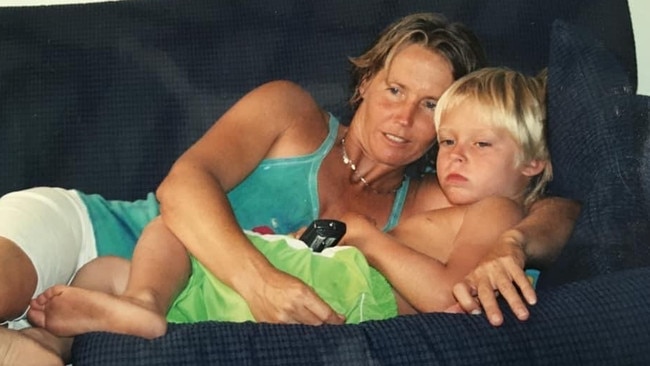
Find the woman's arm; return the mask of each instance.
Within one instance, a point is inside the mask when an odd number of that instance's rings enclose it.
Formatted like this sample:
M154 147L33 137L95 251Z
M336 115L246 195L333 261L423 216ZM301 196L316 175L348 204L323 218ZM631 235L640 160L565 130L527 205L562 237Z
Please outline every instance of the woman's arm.
M580 211L580 206L577 202L553 197L540 200L533 205L528 215L518 224L501 235L491 250L465 279L454 287L454 294L461 308L467 312L476 312L483 308L491 324L497 326L503 323L503 316L496 300L495 290L503 296L518 319L525 320L530 314L521 297L531 306L537 302L535 292L522 269L527 265L541 269L547 266L558 256L571 233Z
M395 237L382 232L368 224L362 225L362 231L356 228L357 220L352 221L350 236L346 235L344 242L359 248L367 258L370 264L382 273L396 290L412 307L421 312L443 311L455 302L452 292L452 287L472 270L489 250L491 246L480 243L492 243L505 230L518 222L522 216L520 207L512 201L504 198L489 198L470 206L446 208L411 217L402 222L395 232ZM454 227L450 230L441 229L439 225L431 225L432 222ZM445 215L456 215L456 219L449 220ZM410 240L418 236L427 240Z
M550 197L538 201L532 206L529 213L514 229L520 232L523 239L520 244L524 249L527 265L537 268L542 269L550 265L560 253L572 232L582 206L575 201L557 197Z
M256 89L245 96L226 113L192 146L178 159L156 192L161 205L161 214L165 223L193 255L215 275L243 296L247 301L255 318L260 321L317 324L328 322L340 323L339 317L304 283L275 269L254 247L245 237L232 212L226 193L243 180L265 158L292 156L310 153L318 147L327 134L327 124L323 114L308 93L290 82L272 82Z

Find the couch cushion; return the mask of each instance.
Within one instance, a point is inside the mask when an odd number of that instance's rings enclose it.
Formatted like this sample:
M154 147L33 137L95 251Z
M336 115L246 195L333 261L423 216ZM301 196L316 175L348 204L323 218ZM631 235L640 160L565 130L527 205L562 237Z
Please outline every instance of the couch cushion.
M640 114L642 104L626 74L616 58L600 43L583 30L557 20L552 29L549 62L548 106L549 142L555 177L549 186L551 193L580 201L583 206L573 234L555 265L540 277L540 286L559 283L650 263L647 205L644 201L639 176L640 148L647 133Z
M355 325L331 326L276 325L257 323L206 322L194 324L172 324L166 336L152 340L110 333L91 333L74 338L73 365L126 365L342 365L641 365L648 364L647 345L650 341L650 334L647 330L650 314L647 309L650 298L650 268L641 268L573 283L540 293L540 302L531 309L531 318L526 322L517 321L510 311L505 313L505 323L499 328L492 327L482 316L438 313L404 316L383 321L372 321Z

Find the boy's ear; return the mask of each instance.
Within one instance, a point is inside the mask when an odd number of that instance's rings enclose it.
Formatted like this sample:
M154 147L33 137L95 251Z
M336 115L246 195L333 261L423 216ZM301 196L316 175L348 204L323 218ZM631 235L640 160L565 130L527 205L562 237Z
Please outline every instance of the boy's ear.
M548 162L544 160L540 160L534 159L526 163L522 168L522 174L526 176L531 177L535 176L539 174L545 169L546 165Z

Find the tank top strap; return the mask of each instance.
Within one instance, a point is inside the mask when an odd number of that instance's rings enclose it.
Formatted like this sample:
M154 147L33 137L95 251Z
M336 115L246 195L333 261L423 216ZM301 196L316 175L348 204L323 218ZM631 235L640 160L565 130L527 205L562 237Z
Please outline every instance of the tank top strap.
M323 142L319 148L313 154L321 156L321 160L327 155L332 148L336 141L336 138L338 134L339 121L333 114L329 113L329 130L327 138Z
M396 226L399 221L406 199L409 188L410 182L409 176L405 177L402 185L396 194L391 213L387 222L383 229L384 231L388 231L392 229Z

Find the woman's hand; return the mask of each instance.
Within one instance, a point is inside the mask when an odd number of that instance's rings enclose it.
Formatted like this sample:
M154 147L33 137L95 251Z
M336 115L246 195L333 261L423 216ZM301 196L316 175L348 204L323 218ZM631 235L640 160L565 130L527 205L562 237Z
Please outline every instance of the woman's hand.
M308 286L298 279L283 272L275 270L271 273L266 274L264 282L259 291L253 291L254 296L246 299L252 314L258 322L317 325L328 324L341 324L345 323L345 317L337 313Z
M523 235L516 230L508 230L499 238L499 242L494 247L471 273L461 282L454 286L453 293L462 311L474 314L480 313L482 308L491 324L497 327L503 323L503 315L498 305L496 298L499 294L504 297L512 310L519 320L526 320L529 316L529 312L522 299L522 295L528 305L534 305L537 300L535 292L524 272L525 255L524 251L525 239ZM457 312L459 307L451 307L448 312Z

